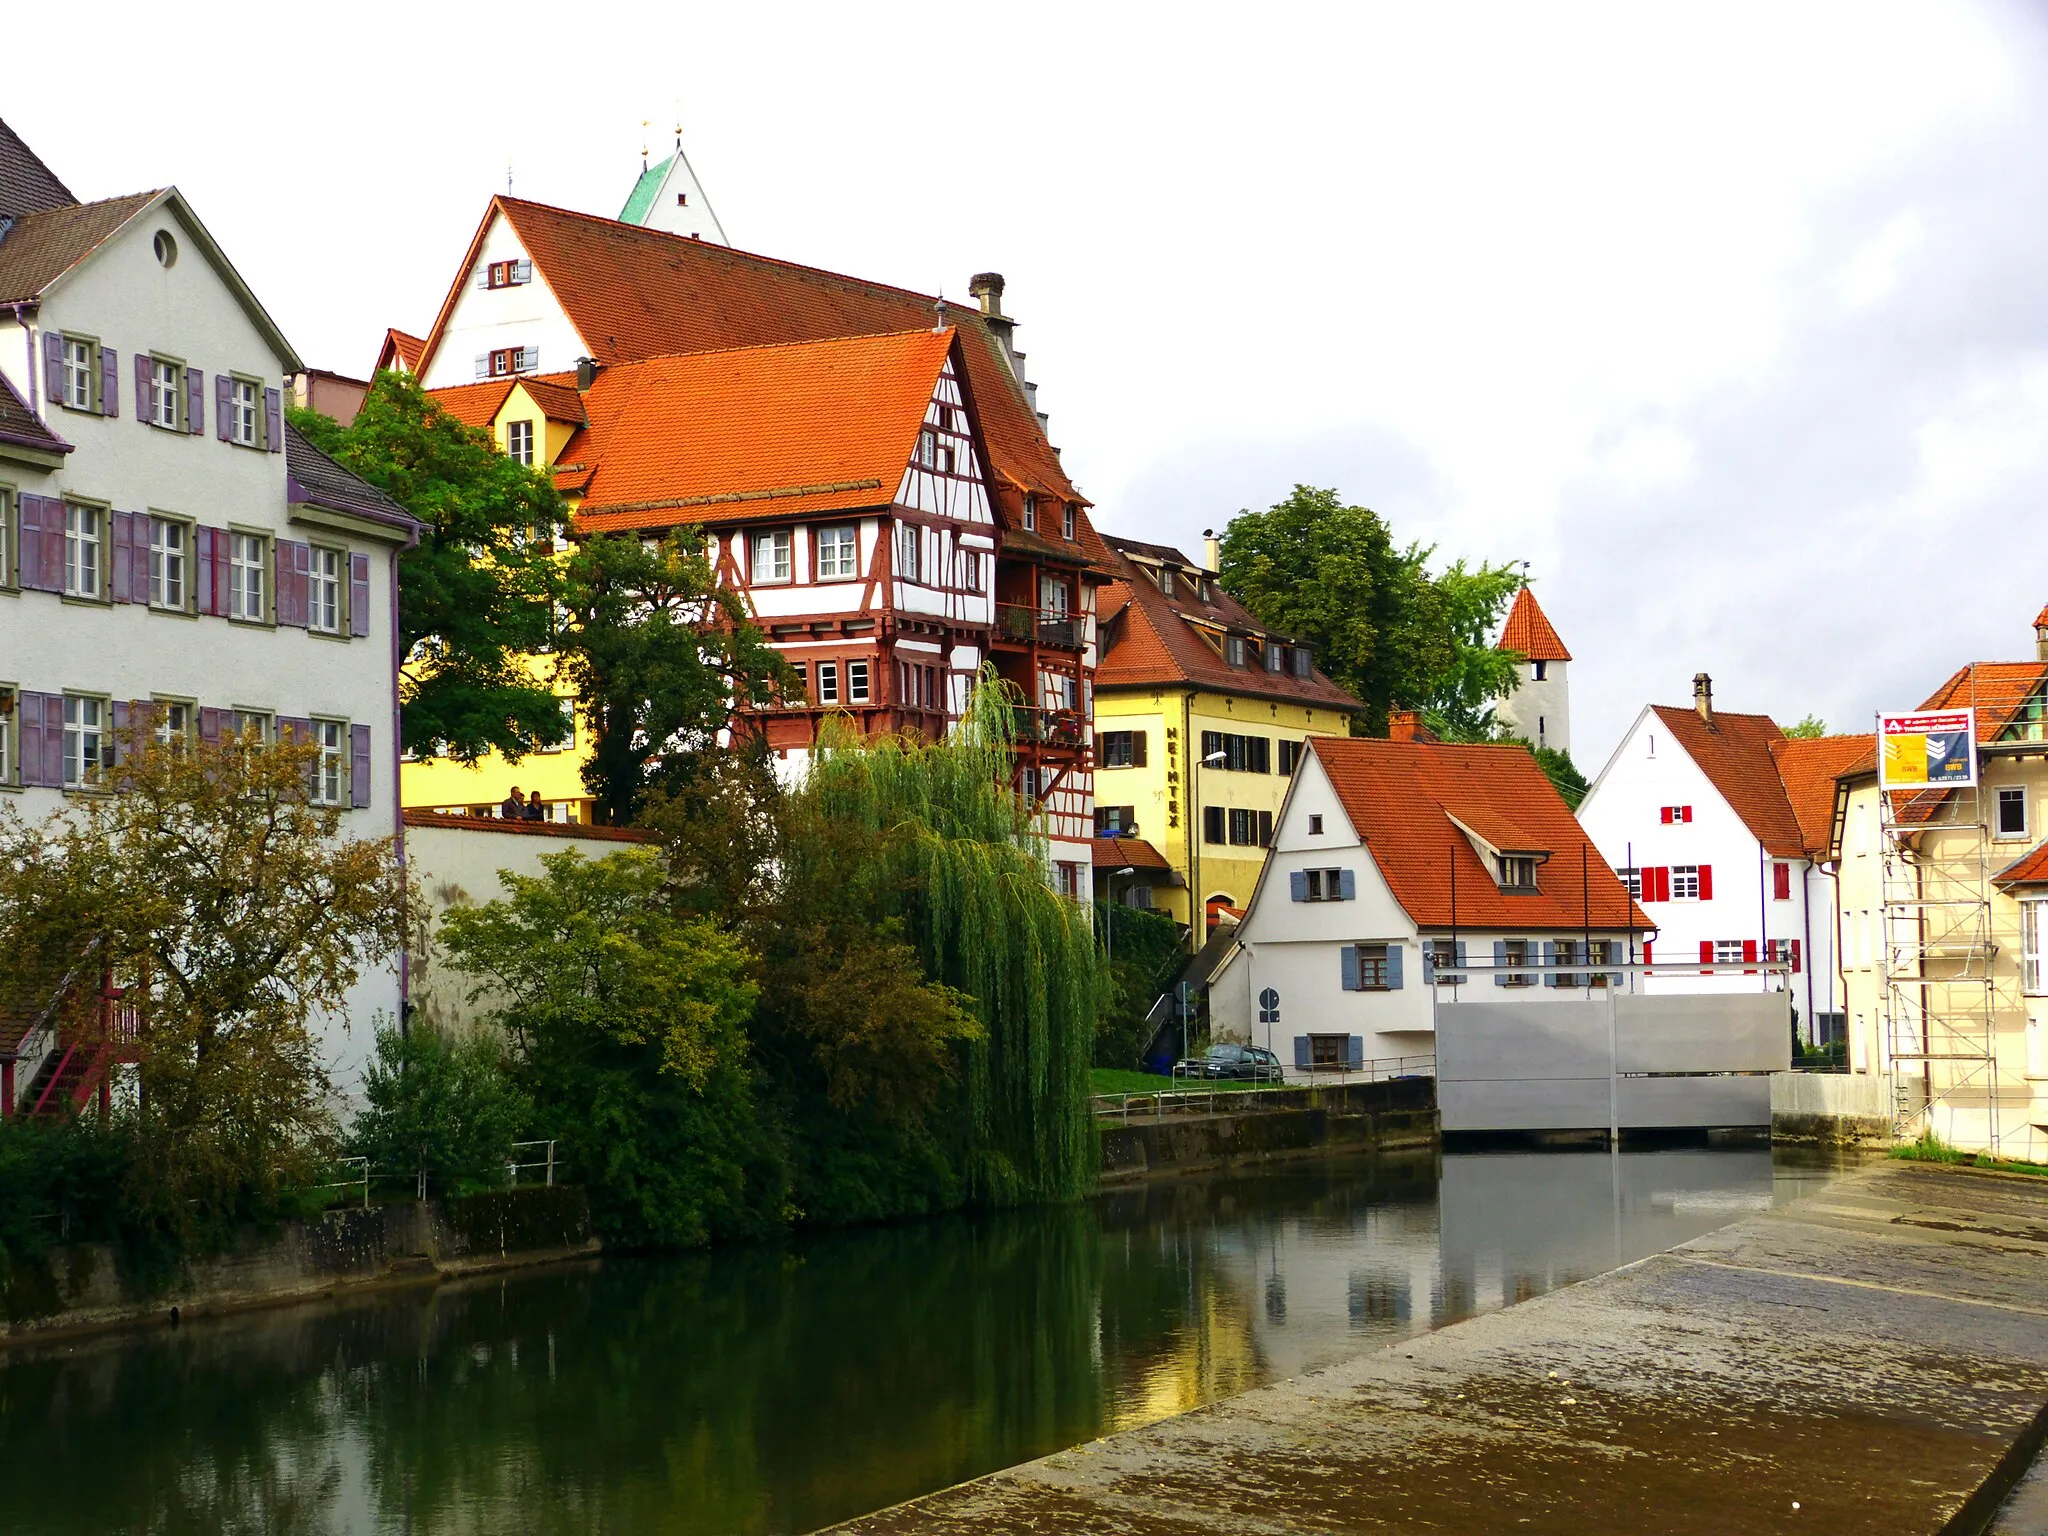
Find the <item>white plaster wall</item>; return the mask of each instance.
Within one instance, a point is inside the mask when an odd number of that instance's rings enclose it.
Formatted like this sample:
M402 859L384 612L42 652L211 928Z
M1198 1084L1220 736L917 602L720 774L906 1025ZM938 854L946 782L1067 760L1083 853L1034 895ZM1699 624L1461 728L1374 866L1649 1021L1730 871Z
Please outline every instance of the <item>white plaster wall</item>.
M666 175L645 216L644 227L725 245L729 242L699 182L679 149L671 157ZM680 206L677 200L679 193L686 199Z
M475 358L496 349L517 346L537 346L541 372L560 372L573 368L577 357L591 353L591 348L573 327L536 264L530 283L492 290L478 287L491 262L531 259L510 223L496 211L473 264L462 276L463 285L421 383L429 389L476 382Z
M1515 733L1539 745L1570 753L1569 689L1567 679L1568 661L1549 661L1544 681L1534 680L1534 663L1525 661L1517 668L1521 679L1513 693L1496 705L1496 714Z

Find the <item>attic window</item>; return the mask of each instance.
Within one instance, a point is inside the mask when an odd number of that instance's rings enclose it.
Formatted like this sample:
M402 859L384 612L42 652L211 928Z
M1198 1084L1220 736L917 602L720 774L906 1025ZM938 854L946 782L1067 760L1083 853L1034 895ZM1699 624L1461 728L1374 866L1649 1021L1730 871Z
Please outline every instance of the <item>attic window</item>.
M1066 539L1070 541L1076 539L1077 517L1077 508L1075 504L1070 503L1065 506L1063 517L1063 532Z
M487 267L485 287L493 289L522 285L531 280L531 263L523 260L492 261Z
M1305 678L1311 677L1312 659L1309 649L1296 646L1292 653L1293 670L1296 677Z
M1034 494L1028 492L1023 496L1022 511L1022 524L1024 529L1028 531L1035 531L1037 526L1036 517L1036 499Z
M167 269L175 265L179 255L177 243L173 235L168 230L159 230L154 237L154 252L161 266Z
M1246 663L1246 640L1242 637L1233 635L1227 637L1225 643L1225 653L1228 664L1234 667L1243 667Z
M1537 860L1533 856L1501 854L1496 857L1497 882L1504 891L1533 891L1537 890L1536 873Z
M678 207L687 206L687 194L679 191L676 196L676 203Z
M1170 567L1162 566L1159 575L1159 584L1161 592L1170 598L1175 595L1174 572Z

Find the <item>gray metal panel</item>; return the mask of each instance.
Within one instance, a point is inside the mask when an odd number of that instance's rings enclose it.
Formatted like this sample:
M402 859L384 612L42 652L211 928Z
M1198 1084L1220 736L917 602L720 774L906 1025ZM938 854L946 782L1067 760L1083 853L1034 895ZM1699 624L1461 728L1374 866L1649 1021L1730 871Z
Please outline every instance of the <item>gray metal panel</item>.
M1604 1129L1610 1122L1610 1080L1604 1075L1596 1078L1499 1081L1452 1081L1438 1078L1438 1100L1441 1129L1445 1132L1507 1130Z
M1620 1123L1623 1128L1678 1127L1767 1126L1770 1122L1770 1080L1768 1076L1747 1077L1669 1077L1621 1079L1618 1090Z
M1540 1001L1443 1004L1437 1010L1437 1065L1439 1082L1606 1077L1610 1060L1609 1021L1605 1002ZM1607 1123L1604 1109L1599 1124Z
M1790 995L1778 992L1644 996L1623 995L1614 999L1618 1047L1617 1066L1622 1073L1767 1071L1788 1069L1790 1052Z

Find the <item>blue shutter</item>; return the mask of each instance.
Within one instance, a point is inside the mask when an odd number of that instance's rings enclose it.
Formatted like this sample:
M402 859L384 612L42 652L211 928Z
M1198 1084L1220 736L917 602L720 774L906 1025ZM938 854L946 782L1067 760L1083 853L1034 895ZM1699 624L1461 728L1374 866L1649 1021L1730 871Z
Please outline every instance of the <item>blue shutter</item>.
M1347 901L1356 899L1356 881L1355 872L1349 868L1345 868L1340 873L1340 890L1338 899Z
M1289 876L1291 899L1295 902L1305 902L1307 898L1307 883L1305 871L1294 871Z
M1544 963L1545 969L1544 984L1549 987L1556 987L1561 983L1557 969L1560 959L1560 947L1556 941L1544 941ZM1565 947L1566 959L1570 955L1568 942Z
M1360 970L1357 946L1347 944L1340 948L1340 960L1342 989L1348 991L1360 991Z
M1294 1063L1297 1068L1307 1070L1312 1066L1311 1044L1308 1035L1293 1037L1294 1051Z
M1405 946L1398 943L1389 943L1387 947L1387 989L1398 990L1403 988L1403 955Z
M1362 1036L1353 1035L1346 1038L1346 1067L1353 1070L1361 1069L1365 1061Z
M364 808L370 806L372 786L371 744L371 728L363 723L350 727L351 743L350 784L351 804L353 808Z
M1460 940L1455 943L1454 964L1462 972L1467 964L1467 947L1465 941Z
M1507 963L1507 945L1505 940L1496 940L1493 945L1495 970L1493 979L1496 986L1504 987L1508 985L1508 977L1504 968Z
M102 415L109 417L117 416L119 412L119 390L118 355L114 349L102 347L100 351L101 383L100 411Z
M45 331L46 397L48 408L53 411L65 400L64 383L64 341L59 333Z

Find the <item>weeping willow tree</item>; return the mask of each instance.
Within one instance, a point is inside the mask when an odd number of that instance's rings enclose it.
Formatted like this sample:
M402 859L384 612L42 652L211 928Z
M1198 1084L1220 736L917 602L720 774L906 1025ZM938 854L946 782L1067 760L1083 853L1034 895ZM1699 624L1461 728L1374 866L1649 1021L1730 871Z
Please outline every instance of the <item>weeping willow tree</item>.
M916 945L930 977L967 995L981 1030L960 1044L962 1124L956 1128L971 1202L988 1206L1072 1198L1087 1189L1096 1166L1087 1077L1105 982L1086 910L1050 889L1048 852L1027 808L1011 788L1014 690L986 668L959 727L941 742L895 737L863 739L841 722L828 722L798 801L823 826L857 834L851 839L794 840L787 875L796 880L823 880L878 920L897 919ZM828 867L833 846L858 848L858 868Z

